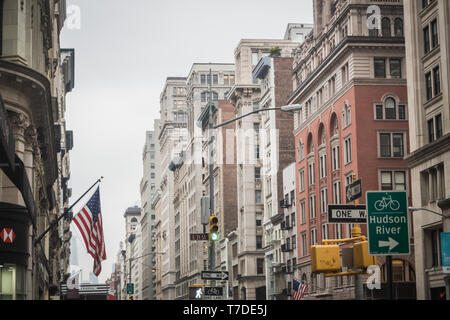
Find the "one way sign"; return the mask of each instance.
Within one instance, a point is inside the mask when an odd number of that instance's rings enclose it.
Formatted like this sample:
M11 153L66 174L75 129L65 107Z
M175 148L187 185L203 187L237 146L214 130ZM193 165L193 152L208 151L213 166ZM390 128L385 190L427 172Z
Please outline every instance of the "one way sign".
M201 279L206 280L227 280L229 279L229 275L228 271L202 271L201 274Z

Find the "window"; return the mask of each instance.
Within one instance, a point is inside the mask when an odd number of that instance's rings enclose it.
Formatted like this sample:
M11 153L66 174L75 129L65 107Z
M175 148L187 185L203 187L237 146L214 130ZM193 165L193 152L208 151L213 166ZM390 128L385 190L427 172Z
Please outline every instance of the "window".
M431 202L445 198L445 178L444 167L442 163L421 172L421 184L422 205L427 206Z
M255 156L256 160L259 160L260 158L260 147L259 145L255 145Z
M252 55L252 65L255 66L257 65L259 60L258 55L258 53L257 52L253 52Z
M218 74L213 74L213 84L217 85L218 83Z
M312 219L316 218L316 205L315 200L316 202L316 197L315 195L311 195L309 198L310 202L309 204L310 214L310 218Z
M321 155L319 159L319 165L320 177L321 179L326 177L327 176L326 163L326 155L324 154L325 155Z
M262 190L255 190L255 203L258 204L262 204L261 191Z
M424 50L425 54L429 53L431 49L430 45L430 41L429 26L427 26L423 29L424 39Z
M386 78L386 59L382 58L375 58L374 61L374 65L375 77L378 78Z
M218 93L214 92L212 92L212 101L217 101L218 99Z
M201 95L201 102L207 102L207 93L206 92L202 92Z
M391 23L389 18L383 18L382 21L382 36L385 37L390 37L391 35Z
M376 120L383 120L384 116L383 118L383 105L376 105L376 109L375 110Z
M327 197L327 188L323 188L322 190L321 188L321 213L327 213L327 206L328 202Z
M341 184L339 180L333 182L333 196L334 204L340 204L341 202Z
M262 226L262 218L263 216L261 212L256 212L256 226L258 227Z
M396 118L396 103L394 99L392 98L387 98L385 104L385 119L388 120L395 120Z
M433 73L434 91L434 95L436 96L440 94L441 93L440 76L440 70L439 66L438 66L433 69Z
M399 105L398 114L398 119L401 120L406 120L406 106L404 105Z
M400 79L402 78L402 60L400 59L392 59L391 57L390 62L390 70L391 78Z
M297 247L297 242L296 235L293 235L292 238L292 242L291 240L292 244L292 249L296 249ZM295 264L294 265L295 267Z
M295 226L296 224L295 212L291 214L291 220L292 226Z
M257 258L257 274L264 274L264 258Z
M389 158L393 157L396 158L400 158L404 157L404 133L380 133L379 137L380 139L380 157L385 158Z
M303 160L304 158L304 144L300 141L299 140L298 149L298 157L299 161Z
M304 192L305 190L305 173L303 167L299 172L299 182L300 192Z
M206 84L206 76L207 75L203 74L201 76L200 74L201 84Z
M306 223L306 201L304 200L303 199L300 203L301 222L299 223L304 224Z
M261 177L261 169L260 167L256 167L254 168L255 172L255 181L259 181Z
M344 159L346 165L349 164L352 160L352 152L351 141L351 137L347 137L344 141L345 150Z
M315 165L314 162L310 162L308 166L309 170L309 185L314 185L315 181L315 167L314 169Z
M349 69L348 64L349 63L345 64L341 71L342 75L342 84L346 84L348 82L349 78Z
M338 170L340 167L340 153L339 151L340 147L338 146L334 146L332 149L332 161L333 171Z
M394 191L405 191L406 189L406 172L404 171L381 171L381 190Z
M322 240L327 240L329 239L328 228L328 223L323 223L322 226Z
M317 242L317 232L316 228L312 228L311 231L311 246L316 244Z
M436 19L431 22L431 31L432 35L431 40L432 48L436 48L439 43L438 34L438 28L437 21Z
M342 224L335 224L335 238L337 239L341 239L342 237Z
M394 24L394 32L396 37L403 37L403 20L400 18L396 18Z
M262 244L263 240L262 242L263 237L261 235L257 235L256 238L256 249L262 249L263 245Z
M443 133L442 128L442 118L441 114L438 114L438 115L428 121L428 129L429 143L431 143L440 138L441 138Z
M432 85L432 79L431 72L427 72L425 76L426 92L426 96L427 100L431 100L433 96Z
M301 235L302 254L303 258L305 256L307 256L307 241L306 232L303 232Z

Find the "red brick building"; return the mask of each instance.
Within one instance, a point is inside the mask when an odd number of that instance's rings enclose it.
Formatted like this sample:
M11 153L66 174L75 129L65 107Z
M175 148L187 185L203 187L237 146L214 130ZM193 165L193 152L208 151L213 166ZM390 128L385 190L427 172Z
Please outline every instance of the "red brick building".
M405 190L410 194L410 181L408 167L404 159L409 150L409 140L407 116L408 112L402 13L403 7L401 3L380 5L381 15L379 29L370 29L367 20L367 11L354 1L338 1L314 0L315 29L298 49L294 59L294 91L288 102L303 105L302 109L295 117L294 132L296 139L298 258L296 277L308 284L307 298L345 299L354 297L354 277L343 277L329 278L311 273L310 258L310 245L320 244L323 239L338 239L351 237L352 224L329 224L327 214L328 204L346 204L345 187L353 181L353 175L362 180L363 196L359 203L365 203L365 192L376 190ZM403 282L414 282L414 261L412 256L394 257L394 271ZM384 258L379 257L378 261L384 282ZM366 225L361 225L362 231L366 234ZM367 7L374 3L367 1Z

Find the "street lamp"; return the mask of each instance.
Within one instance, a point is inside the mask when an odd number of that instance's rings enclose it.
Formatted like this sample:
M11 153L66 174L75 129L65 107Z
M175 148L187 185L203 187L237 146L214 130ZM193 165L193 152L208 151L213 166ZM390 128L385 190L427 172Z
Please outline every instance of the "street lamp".
M450 219L450 216L442 215L444 214L425 208L409 207L409 211L413 212L420 211L427 211L440 216L447 219Z
M289 113L300 111L302 108L302 106L298 104L293 104L295 105L288 105L280 107L268 108L258 109L244 115L235 118L224 122L218 125L214 126L211 125L213 129L216 129L220 127L224 126L241 119L256 113L276 110L274 111L291 112Z

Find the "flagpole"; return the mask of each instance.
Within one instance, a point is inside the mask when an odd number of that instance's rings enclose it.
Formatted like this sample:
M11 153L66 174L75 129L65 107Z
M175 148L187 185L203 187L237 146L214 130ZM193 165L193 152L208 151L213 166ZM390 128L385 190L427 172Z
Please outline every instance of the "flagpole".
M67 216L67 215L74 206L91 190L99 183L100 183L103 178L103 176L95 182L85 193L81 196L67 209L65 209L63 214L46 229L35 241L34 244L37 245L48 232L59 223L60 220Z

